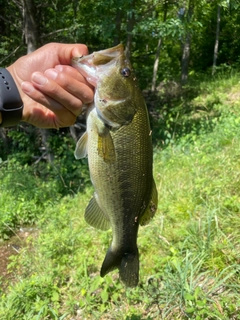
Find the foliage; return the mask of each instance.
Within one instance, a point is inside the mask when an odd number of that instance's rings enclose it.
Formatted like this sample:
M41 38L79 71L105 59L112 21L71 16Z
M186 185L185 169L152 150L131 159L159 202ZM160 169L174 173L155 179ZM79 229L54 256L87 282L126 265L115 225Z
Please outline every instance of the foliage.
M38 217L47 206L51 205L51 198L56 200L60 197L57 195L54 179L49 183L47 183L38 178L34 177L34 172L33 168L26 165L24 166L20 165L15 159L1 164L1 169L0 174L1 178L0 195L1 193L0 202L1 213L0 220L0 236L6 238L11 234L13 230L21 225L34 223Z
M69 194L73 195L78 192L83 191L90 181L87 164L86 161L76 161L73 154L74 147L72 139L68 137L63 133L62 136L52 136L50 140L50 145L56 158L52 164L45 161L38 161L40 154L35 162L32 153L37 151L36 144L31 143L33 137L25 132L11 131L11 135L13 149L8 156L8 160L0 162L0 177L1 181L0 192L0 208L1 212L0 219L0 237L7 238L12 234L13 230L22 225L35 223L36 220L40 218L45 208L53 206L64 195ZM18 151L14 153L14 146L18 145Z
M45 182L47 187L41 190L42 196L50 200L44 207L41 202L36 206L43 211L35 223L39 233L34 234L22 248L19 255L11 258L9 269L15 276L15 282L8 282L8 287L1 293L0 318L6 320L15 318L20 319L172 319L238 319L240 306L239 257L240 198L239 171L240 167L239 156L240 144L239 75L229 78L221 78L210 81L201 82L200 94L188 99L188 104L192 105L191 111L200 106L207 106L204 114L199 112L201 131L191 124L183 135L181 129L167 146L155 144L154 163L154 174L159 194L158 213L148 226L140 228L138 240L140 255L140 283L137 288L127 289L122 286L115 270L102 279L99 275L99 270L111 238L111 232L104 232L93 229L84 222L83 213L92 193L92 188L87 186L82 192L74 196L67 195L54 202L47 186L52 190L51 180ZM206 120L211 115L213 108L216 120L210 128ZM26 197L31 190L26 189L22 191Z
M49 140L50 147L54 154L54 163L50 166L53 174L55 175L58 181L58 190L62 195L69 194L74 194L78 192L84 191L85 187L90 184L89 173L87 163L87 159L80 160L76 160L74 156L75 143L71 137L65 132L63 130L61 135L52 135ZM45 170L49 172L49 168Z
M225 92L231 90L231 87L236 86L239 82L239 74L231 70L227 70L222 67L217 76L213 79L206 75L199 75L190 79L189 84L182 88L175 82L162 83L157 94L146 92L145 97L150 112L153 132L153 138L154 144L163 149L170 144L180 140L183 141L195 140L198 135L210 133L220 121L222 116L224 117L226 112L229 113L229 110L226 105L230 104L234 106L231 112L239 107L238 100L230 99Z

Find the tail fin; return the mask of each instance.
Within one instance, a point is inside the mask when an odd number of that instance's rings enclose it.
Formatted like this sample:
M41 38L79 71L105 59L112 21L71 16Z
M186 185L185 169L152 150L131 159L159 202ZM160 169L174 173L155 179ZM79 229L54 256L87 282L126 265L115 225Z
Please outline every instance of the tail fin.
M100 275L103 277L108 273L113 270L118 268L121 281L128 287L133 287L137 286L139 278L139 255L137 247L135 251L135 252L124 253L117 251L113 251L110 247L106 255L101 268Z

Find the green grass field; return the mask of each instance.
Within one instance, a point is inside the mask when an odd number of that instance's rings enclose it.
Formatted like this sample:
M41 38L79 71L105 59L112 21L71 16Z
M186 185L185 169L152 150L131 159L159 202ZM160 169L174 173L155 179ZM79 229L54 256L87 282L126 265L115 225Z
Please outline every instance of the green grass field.
M35 223L36 230L23 246L19 254L11 258L9 269L14 276L8 284L0 279L5 288L0 290L0 320L75 319L123 319L127 320L156 319L240 319L240 78L239 74L201 83L198 95L189 102L192 111L187 120L182 116L183 125L188 121L198 119L198 129L194 126L187 133L172 139L165 148L156 143L154 150L154 174L159 194L158 211L151 223L145 227L140 227L138 241L140 256L140 285L135 289L125 289L119 281L117 271L112 272L104 278L100 278L99 271L107 249L111 240L111 231L104 232L93 229L86 224L83 218L84 210L92 194L92 188L87 186L84 191L73 196L60 197L55 191L54 181L43 183L40 179L30 175L31 179L23 180L24 170L15 177L15 187L18 183L22 185L20 196L15 196L18 191L6 192L6 186L10 187L11 171L7 171L1 176L0 205L1 212L10 212L8 218L2 217L1 234L6 236L8 228L14 227L14 219L20 219L11 214L15 207L24 222L24 215L28 215L30 221Z

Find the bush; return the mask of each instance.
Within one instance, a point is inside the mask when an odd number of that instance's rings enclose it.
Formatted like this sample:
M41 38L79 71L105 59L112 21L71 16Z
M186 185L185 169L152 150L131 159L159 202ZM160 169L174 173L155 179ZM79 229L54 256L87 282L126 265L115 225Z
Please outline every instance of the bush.
M45 181L37 176L33 167L26 165L22 165L14 159L12 159L1 164L0 177L1 182L0 189L0 208L1 212L0 219L0 237L7 238L12 231L22 225L30 225L36 222L36 221L43 212L45 208L54 204L60 197L56 185L57 185L55 180Z

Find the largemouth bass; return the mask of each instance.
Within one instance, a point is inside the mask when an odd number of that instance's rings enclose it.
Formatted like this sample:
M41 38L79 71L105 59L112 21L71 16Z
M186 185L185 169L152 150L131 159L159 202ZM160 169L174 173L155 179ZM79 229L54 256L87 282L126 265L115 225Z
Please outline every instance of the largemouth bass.
M91 179L95 192L85 211L85 220L93 227L104 230L112 228L112 243L103 262L100 273L102 277L114 269L119 269L120 280L128 287L133 287L137 285L139 280L139 255L137 245L137 237L139 225L146 225L154 215L157 208L157 192L152 172L153 155L151 133L147 109L142 95L138 87L131 64L126 58L122 44L115 47L93 53L87 56L73 59L72 64L95 88L94 104L88 109L87 124L87 129L76 145L75 155L77 159L88 156L88 161Z

